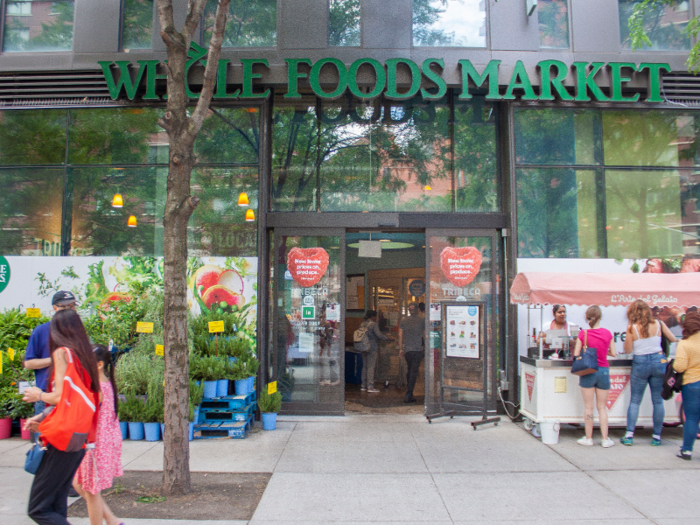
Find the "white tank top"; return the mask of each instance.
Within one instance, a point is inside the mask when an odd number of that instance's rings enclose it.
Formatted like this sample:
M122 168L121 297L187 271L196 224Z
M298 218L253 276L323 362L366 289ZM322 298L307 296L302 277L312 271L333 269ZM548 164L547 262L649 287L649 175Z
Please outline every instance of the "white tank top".
M645 338L641 338L636 326L636 323L633 327L638 338L638 339L633 342L633 355L647 355L660 352L662 351L661 344L661 329L660 324L656 321L657 332L656 335Z

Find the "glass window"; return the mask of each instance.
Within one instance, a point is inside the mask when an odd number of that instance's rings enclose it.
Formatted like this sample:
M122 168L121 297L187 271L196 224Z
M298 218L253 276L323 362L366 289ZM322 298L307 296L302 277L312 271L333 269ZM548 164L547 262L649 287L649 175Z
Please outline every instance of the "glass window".
M599 116L599 112L588 110L546 109L533 110L523 108L515 110L515 126L516 160L517 164L544 165L591 165L600 163Z
M604 256L604 246L601 246L600 224L598 224L600 195L597 191L596 172L588 170L562 169L517 169L516 174L519 257L558 258L599 257Z
M360 0L330 0L329 5L329 46L360 46Z
M73 34L74 0L62 0L60 1L6 2L3 47L3 52L43 52L70 51L72 47Z
M277 25L277 0L231 0L223 43L223 47L276 47ZM217 4L216 0L210 0L205 10L202 24L204 45L208 46L210 41L216 13Z
M150 49L152 44L152 34L154 7L153 0L124 0L123 9L122 44L122 49L127 52L131 50L140 49Z
M169 141L166 132L158 126L158 121L164 110L152 108L91 108L70 111L69 146L68 164L141 164L168 163L168 147Z
M689 20L690 13L689 8L689 1L679 1L677 5L673 6L664 5L660 2L653 2L646 6L643 16L643 25L645 33L651 42L651 46L645 44L643 49L660 50L690 50L690 39L684 32ZM631 49L631 43L628 23L636 5L640 4L642 0L619 0L619 11L621 44L623 49Z
M486 2L482 0L413 0L413 46L482 47L486 47Z
M0 165L40 165L63 164L65 160L66 138L66 112L62 110L9 110L0 112Z
M665 166L674 167L699 165L700 161L696 139L699 123L697 113L652 110L650 111L603 111L603 140L606 165L653 166Z
M565 49L569 49L568 0L540 0L537 4L537 8L539 24L539 30L540 48Z
M484 101L483 97L475 97L469 102L460 102L455 97L454 126L454 155L455 159L454 174L455 200L456 198L455 212L491 212L500 210L499 179L497 149L497 107Z
M211 107L195 142L195 152L200 163L257 164L259 156L259 108L223 108Z
M52 256L61 256L61 234L64 176L63 169L12 168L0 170L0 250L3 255Z

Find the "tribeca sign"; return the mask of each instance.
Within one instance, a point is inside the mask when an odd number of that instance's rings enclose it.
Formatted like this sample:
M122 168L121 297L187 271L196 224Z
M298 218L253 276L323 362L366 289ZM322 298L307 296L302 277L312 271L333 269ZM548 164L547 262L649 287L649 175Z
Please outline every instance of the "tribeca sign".
M491 60L480 73L469 60L458 60L462 90L459 100L472 98L469 85L470 79L477 88L488 89L486 100L516 100L516 89L520 99L526 101L551 101L557 98L563 101L636 102L641 98L639 93L623 96L623 86L632 80L633 74L647 72L648 80L646 102L664 102L660 90L660 78L663 71L670 71L670 65L665 63L593 62L574 62L570 67L558 60L545 60L538 63L540 89L537 94L521 60L516 63L509 83L503 94L499 91L498 76L501 60ZM362 58L355 61L348 67L338 58L324 58L314 62L307 58L287 58L287 92L283 98L300 99L299 82L306 78L315 95L322 99L334 100L348 92L361 99L371 99L383 94L387 99L404 100L419 95L425 100L440 100L447 93L447 83L441 76L445 60L434 58L424 60L421 66L406 58L390 58L383 64L374 58ZM112 99L117 99L124 90L129 100L133 100L145 76L144 100L159 100L156 90L156 81L165 79L166 75L157 73L158 60L138 60L133 77L130 70L134 66L128 61L99 61ZM232 60L220 59L218 63L216 88L213 98L250 100L270 97L270 88L262 92L254 92L254 80L263 80L263 73L253 71L256 66L270 67L267 59L241 59L243 74L242 84L234 92L229 92L226 79ZM371 67L374 71L375 83L369 92L363 91L358 84L357 75L361 67ZM187 64L187 71L206 56L206 49L193 43ZM334 87L322 86L320 73L324 70L334 69L338 80ZM410 88L401 91L398 86L398 70L400 66L410 73ZM595 79L606 67L609 71L609 95L605 94ZM575 96L568 91L564 84L571 71L574 79ZM435 86L431 90L421 87L423 76ZM200 94L191 91L189 84L186 88L188 98L196 99ZM120 75L115 79L116 68Z

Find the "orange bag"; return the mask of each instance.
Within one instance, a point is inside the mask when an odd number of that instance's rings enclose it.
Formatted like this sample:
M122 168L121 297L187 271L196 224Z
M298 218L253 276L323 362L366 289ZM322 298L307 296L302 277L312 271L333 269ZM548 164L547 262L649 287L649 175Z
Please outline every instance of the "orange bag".
M47 444L51 444L55 448L62 451L73 452L82 449L86 443L95 443L99 402L99 393L92 392L88 386L91 382L89 376L78 360L69 349L64 347L66 352L67 366L60 401L55 407L39 425L40 438Z

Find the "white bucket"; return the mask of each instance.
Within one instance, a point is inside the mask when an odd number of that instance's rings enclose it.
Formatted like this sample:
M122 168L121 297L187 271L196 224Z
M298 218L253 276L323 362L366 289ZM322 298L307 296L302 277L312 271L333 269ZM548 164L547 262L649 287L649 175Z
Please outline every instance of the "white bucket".
M548 445L558 444L560 425L559 421L544 421L540 423L541 439L543 444L550 444Z

